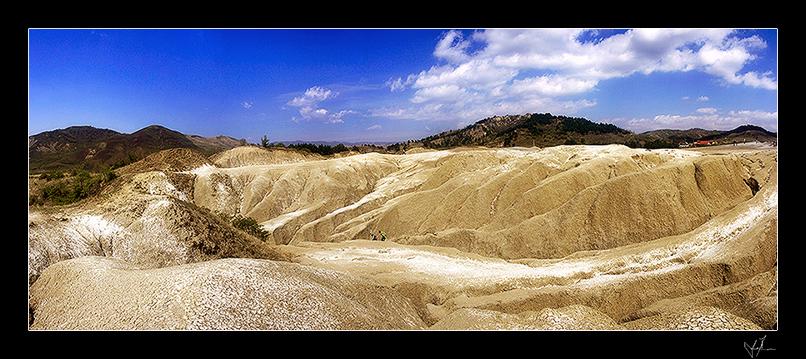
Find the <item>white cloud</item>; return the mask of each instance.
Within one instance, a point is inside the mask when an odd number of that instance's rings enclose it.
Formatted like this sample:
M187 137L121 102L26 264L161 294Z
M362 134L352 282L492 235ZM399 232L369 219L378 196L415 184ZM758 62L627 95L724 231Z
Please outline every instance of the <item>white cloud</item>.
M699 96L697 99L698 102L706 102L710 100L711 99L707 96Z
M246 109L248 109L252 108L254 103L252 102L245 101L241 103L241 106Z
M304 106L299 109L299 114L305 119L316 118L320 118L327 115L328 111L322 108L316 108L308 106Z
M558 96L583 93L589 91L596 86L597 81L593 80L586 80L562 77L563 76L549 75L529 78L514 81L511 87L513 93L524 93L528 92L538 94L549 96Z
M777 111L773 112L769 112L753 110L742 110L738 111L730 111L728 115L747 119L768 120L773 120L777 121L778 117Z
M707 108L699 108L695 111L699 113L709 114L713 114L718 112L719 111L715 108L705 107Z
M412 84L413 84L417 77L413 74L409 74L404 81L400 76L396 79L391 78L384 84L389 87L391 92L403 91Z
M742 84L751 87L773 90L777 89L777 80L773 79L771 70L762 74L752 71L741 74L739 72L745 65L757 57L749 51L756 49L760 49L766 47L766 43L756 35L751 37L742 39L734 38L728 38L723 41L722 46L718 46L715 44L705 43L698 53L700 62L705 72L714 75L721 77L726 83L737 85Z
M686 101L690 99L690 98L689 96L685 96L681 98L681 100Z
M423 71L418 74L414 82L413 87L422 89L424 88L447 85L456 85L476 89L489 89L496 86L506 84L518 74L518 70L496 66L490 59L484 59L480 60L474 60L455 66L449 65L432 67L427 71Z
M755 72L749 72L739 76L736 76L735 83L741 83L748 86L761 88L771 90L777 90L777 81L772 78L772 73L768 71L761 75L760 75Z
M723 113L711 108L703 108L697 110L696 114L681 115L677 114L663 114L648 118L624 119L607 119L602 121L616 124L637 132L643 132L658 129L682 129L697 128L723 130L729 130L745 124L757 125L772 131L777 131L778 113L755 110L735 110Z
M365 129L370 131L374 130L378 130L382 128L382 126L377 124L371 126Z
M457 121L471 119L464 116L477 116L474 120L506 111L546 112L562 110L566 113L595 104L595 99L560 100L564 96L582 96L596 89L600 81L638 74L697 71L708 73L728 85L741 85L765 89L777 89L777 81L772 72L742 72L745 66L757 58L756 51L767 46L759 36L744 37L731 29L634 29L605 38L583 41L579 37L595 33L582 29L493 29L475 32L467 38L457 31L447 31L435 45L434 56L446 62L422 71L386 81L391 91L401 91L410 87L415 91L410 99L414 105L410 108L381 109L376 112L397 112L397 117ZM471 47L481 49L471 53Z
M420 103L433 100L446 100L455 101L459 100L463 97L468 95L466 90L456 85L438 85L440 86L429 87L418 90L410 101L414 103Z
M342 110L330 115L327 121L329 123L344 123L343 119L346 115L350 114L354 114L358 112L351 110Z
M336 97L338 93L329 89L317 86L313 86L305 91L303 95L295 97L287 103L287 105L299 108L298 112L302 119L308 120L313 119L322 120L327 123L344 123L343 117L356 111L348 110L342 110L334 113L325 108L319 106L320 102ZM292 121L297 123L301 120L293 116Z
M441 58L454 63L459 63L467 60L470 56L464 52L470 44L470 41L464 40L460 31L451 30L446 33L438 43L435 49L434 54L437 58Z
M337 93L332 91L328 89L317 86L313 86L305 91L305 93L301 96L295 97L290 101L286 104L296 107L314 106L319 103L326 100L337 96Z

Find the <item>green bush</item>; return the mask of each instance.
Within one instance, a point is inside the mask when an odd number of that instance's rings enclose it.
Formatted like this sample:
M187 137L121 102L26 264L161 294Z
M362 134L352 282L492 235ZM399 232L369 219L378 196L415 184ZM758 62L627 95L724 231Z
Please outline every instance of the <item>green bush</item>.
M561 116L556 116L564 121L562 123L562 128L565 132L588 133L628 133L628 131L622 129L612 124L602 123L597 123L581 118L576 118Z
M239 213L235 215L230 217L229 220L234 227L244 231L264 241L268 238L269 233L262 228L254 218L241 216Z
M641 147L641 143L638 141L634 139L630 139L630 140L625 141L624 145L631 148L639 148Z
M651 149L672 148L676 148L680 146L678 144L673 142L660 139L659 139L648 141L644 144L644 148Z
M64 177L64 173L58 171L54 171L49 173L45 173L40 176L40 178L46 181L48 181L56 179L60 179Z
M107 168L107 169L103 171L100 175L101 176L101 180L106 183L110 182L116 178L117 178L117 174L114 172L112 168Z
M133 156L132 154L128 154L127 158L126 159L122 159L116 162L111 165L111 170L115 170L115 169L123 167L127 165L135 162L138 161L137 157Z
M33 195L29 195L29 206L40 205L44 204L42 198L39 196L32 194Z
M306 150L310 152L315 153L322 155L331 155L337 153L344 152L348 150L346 146L342 144L338 144L334 146L325 145L323 144L300 143L298 144L291 144L287 146L289 148Z
M35 203L39 204L50 203L60 205L72 203L96 194L107 184L118 176L109 168L98 174L92 174L84 170L79 170L73 171L73 176L65 179L48 184L42 188L39 196L31 196L37 198Z

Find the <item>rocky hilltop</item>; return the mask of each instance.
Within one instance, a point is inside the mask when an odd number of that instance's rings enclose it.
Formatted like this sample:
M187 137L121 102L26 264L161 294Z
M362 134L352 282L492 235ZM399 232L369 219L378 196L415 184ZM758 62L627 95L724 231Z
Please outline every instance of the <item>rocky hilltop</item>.
M634 133L611 124L594 122L583 118L554 115L547 113L534 113L532 114L497 116L486 118L464 128L444 132L415 141L395 144L389 147L401 151L421 147L439 149L445 149L461 146L510 147L516 146L527 147L546 147L562 145L589 144L593 145L620 144L635 148L676 148L683 144L690 144L696 141L705 141L722 143L763 142L777 142L777 134L754 125L744 125L728 131L708 130L699 129L675 130L662 129L640 133Z

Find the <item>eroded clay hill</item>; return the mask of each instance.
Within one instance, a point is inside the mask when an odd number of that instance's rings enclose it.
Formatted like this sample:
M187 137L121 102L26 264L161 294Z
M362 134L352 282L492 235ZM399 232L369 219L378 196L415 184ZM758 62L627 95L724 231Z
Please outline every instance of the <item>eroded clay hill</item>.
M331 158L249 147L237 148L206 158L191 150L158 154L120 170L123 175L100 196L69 207L52 208L29 213L29 277L34 328L119 328L370 329L374 328L493 329L733 329L774 328L777 324L777 153L773 148L707 153L682 150L643 150L611 145L538 148L471 148L392 155L373 153ZM266 244L224 222L215 212L253 217L271 234ZM284 287L282 297L268 284L286 281L311 292ZM321 322L290 319L275 325L277 318L302 318L314 314ZM389 239L385 242L367 240L381 229ZM109 303L139 303L141 297L151 301L123 308ZM308 301L301 305L285 297Z
M452 247L488 256L504 258L555 258L583 250L606 249L687 232L753 196L745 180L754 176L763 181L768 179L772 166L750 173L753 160L740 156L703 156L695 152L668 150L645 151L613 146L563 146L544 149L483 149L433 152L400 156L371 153L344 158L279 165L247 165L234 168L201 167L189 172L196 174L194 200L198 205L219 211L247 215L260 221L278 243L309 241L334 242L369 238L370 231L384 230L394 242Z
M261 258L281 258L278 253L255 238L234 228L217 216L194 204L192 200L194 177L175 172L210 163L199 153L186 149L172 149L153 154L145 159L120 169L121 176L98 196L73 205L30 211L28 217L29 237L28 272L31 285L46 267L62 260L85 256L107 256L121 259L135 265L154 268L228 257Z

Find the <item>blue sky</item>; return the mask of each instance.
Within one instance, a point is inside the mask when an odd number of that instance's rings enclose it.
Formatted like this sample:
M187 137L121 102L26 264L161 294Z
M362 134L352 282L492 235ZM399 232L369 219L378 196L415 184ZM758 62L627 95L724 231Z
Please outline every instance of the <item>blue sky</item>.
M580 116L640 132L653 129L694 127L728 129L750 122L777 132L777 35L775 30L689 29L583 30L570 29L380 30L29 30L29 134L76 125L90 125L129 133L153 123L183 132L208 136L223 134L256 142L266 132L272 140L394 141L420 137L463 126L493 115L540 112Z

